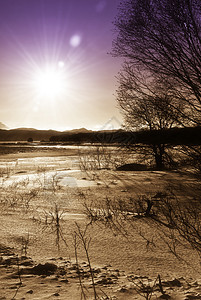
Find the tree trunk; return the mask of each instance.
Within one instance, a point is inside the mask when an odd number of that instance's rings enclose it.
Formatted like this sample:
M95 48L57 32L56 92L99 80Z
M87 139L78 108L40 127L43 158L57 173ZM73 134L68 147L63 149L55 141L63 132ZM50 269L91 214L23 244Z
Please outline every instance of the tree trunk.
M156 169L159 170L163 170L165 168L164 163L164 153L165 155L164 146L163 144L159 144L157 145L153 145L153 150L155 159Z

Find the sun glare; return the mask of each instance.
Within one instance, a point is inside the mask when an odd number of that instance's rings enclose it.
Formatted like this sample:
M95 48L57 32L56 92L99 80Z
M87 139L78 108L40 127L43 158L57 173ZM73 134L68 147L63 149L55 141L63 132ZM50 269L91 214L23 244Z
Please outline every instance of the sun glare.
M66 84L65 79L61 70L49 69L43 70L45 71L40 70L35 76L34 83L34 88L36 92L39 97L52 98L54 98L60 96L65 92L65 88Z

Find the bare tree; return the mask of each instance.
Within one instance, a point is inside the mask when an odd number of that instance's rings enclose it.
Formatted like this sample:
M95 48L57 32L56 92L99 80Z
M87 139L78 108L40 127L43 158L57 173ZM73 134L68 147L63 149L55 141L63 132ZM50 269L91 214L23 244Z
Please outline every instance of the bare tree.
M201 2L197 0L122 0L119 6L119 12L114 22L116 36L113 42L112 56L124 58L124 66L119 75L119 87L117 91L117 100L125 118L125 124L131 128L148 128L152 130L164 130L179 124L191 126L201 125ZM173 241L172 252L179 239L186 242L200 254L200 195L193 201L188 198L186 202L172 195L166 196L159 199L151 198L151 203L145 199L145 209L136 217L134 212L132 220L142 218L160 226L159 231L167 230L169 234L169 240ZM153 151L156 155L156 160L160 156L159 166L163 164L164 144L153 145ZM191 154L195 165L200 159L200 147L196 147ZM123 211L124 218L126 209L121 207L118 211Z
M165 83L169 90L169 94L174 95L174 99L183 103L188 109L184 111L180 110L180 114L193 124L200 124L201 120L200 116L201 108L201 3L197 0L175 0L171 1L165 0L126 0L120 3L119 13L114 23L117 35L113 43L112 55L122 57L131 64L137 76L139 69L141 73L148 74L160 83Z
M179 102L177 104L175 99L166 86L160 84L156 84L153 79L146 74L146 76L138 71L137 76L135 71L129 63L124 63L123 69L119 73L118 79L119 85L117 92L117 101L125 121L125 125L127 129L137 131L135 130L143 129L151 131L156 130L162 130L169 129L176 125L178 125L182 122L180 112L184 110L183 103ZM142 148L148 150L148 153L154 157L157 169L164 169L164 162L167 157L166 145L163 143L157 143L145 147L144 145L139 148L142 152ZM147 154L147 151L143 152Z

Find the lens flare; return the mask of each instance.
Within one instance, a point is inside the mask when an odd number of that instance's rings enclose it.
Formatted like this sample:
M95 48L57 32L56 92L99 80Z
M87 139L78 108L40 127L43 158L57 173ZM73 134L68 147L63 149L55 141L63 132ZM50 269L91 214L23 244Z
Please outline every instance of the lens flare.
M76 34L72 36L70 40L70 45L73 47L78 47L80 45L81 41L81 36L77 34Z

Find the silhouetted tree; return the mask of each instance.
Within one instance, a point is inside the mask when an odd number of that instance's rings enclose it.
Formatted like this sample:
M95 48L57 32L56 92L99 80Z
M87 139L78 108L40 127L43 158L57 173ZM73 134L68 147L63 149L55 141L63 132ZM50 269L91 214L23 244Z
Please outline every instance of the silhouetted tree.
M158 85L156 86L154 81L146 75L146 77L139 71L137 75L130 64L124 62L124 67L120 72L118 77L119 83L119 87L117 91L117 101L124 117L126 128L135 131L139 129L143 129L151 131L169 129L180 123L180 116L179 111L184 110L180 102L176 103L175 99L165 86ZM159 143L154 143L148 147L148 153L154 156L155 162L157 169L164 169L164 161L167 157L166 146L163 142ZM170 157L168 154L168 161ZM142 149L145 149L144 145Z
M138 72L153 78L155 82L165 85L169 92L174 98L176 102L180 101L187 109L180 111L180 115L186 119L192 124L200 124L201 120L200 111L201 113L201 2L198 0L133 0L126 0L121 2L118 15L114 23L117 35L113 43L112 55L125 58L127 62L131 63L137 77Z
M201 1L197 0L122 0L119 7L119 12L114 23L117 35L113 42L112 55L125 58L124 68L119 75L119 81L120 85L117 91L117 99L125 118L126 124L130 127L144 127L162 130L173 127L176 123L184 125L201 125ZM146 208L139 215L146 220L154 221L158 226L160 234L167 229L167 243L170 250L174 252L175 245L184 240L188 242L192 248L201 253L200 220L200 189L192 201L187 198L185 202L173 194L154 197L148 204L145 198ZM194 151L195 165L201 157L200 148L198 152ZM124 216L126 210L121 204L120 209Z
M133 130L142 129L157 130L168 129L181 123L180 119L182 119L179 112L185 110L183 103L177 102L166 86L160 85L154 82L154 80L146 75L146 77L138 71L137 75L130 64L124 63L123 69L119 73L118 80L119 86L117 90L117 101L125 120L126 127Z

